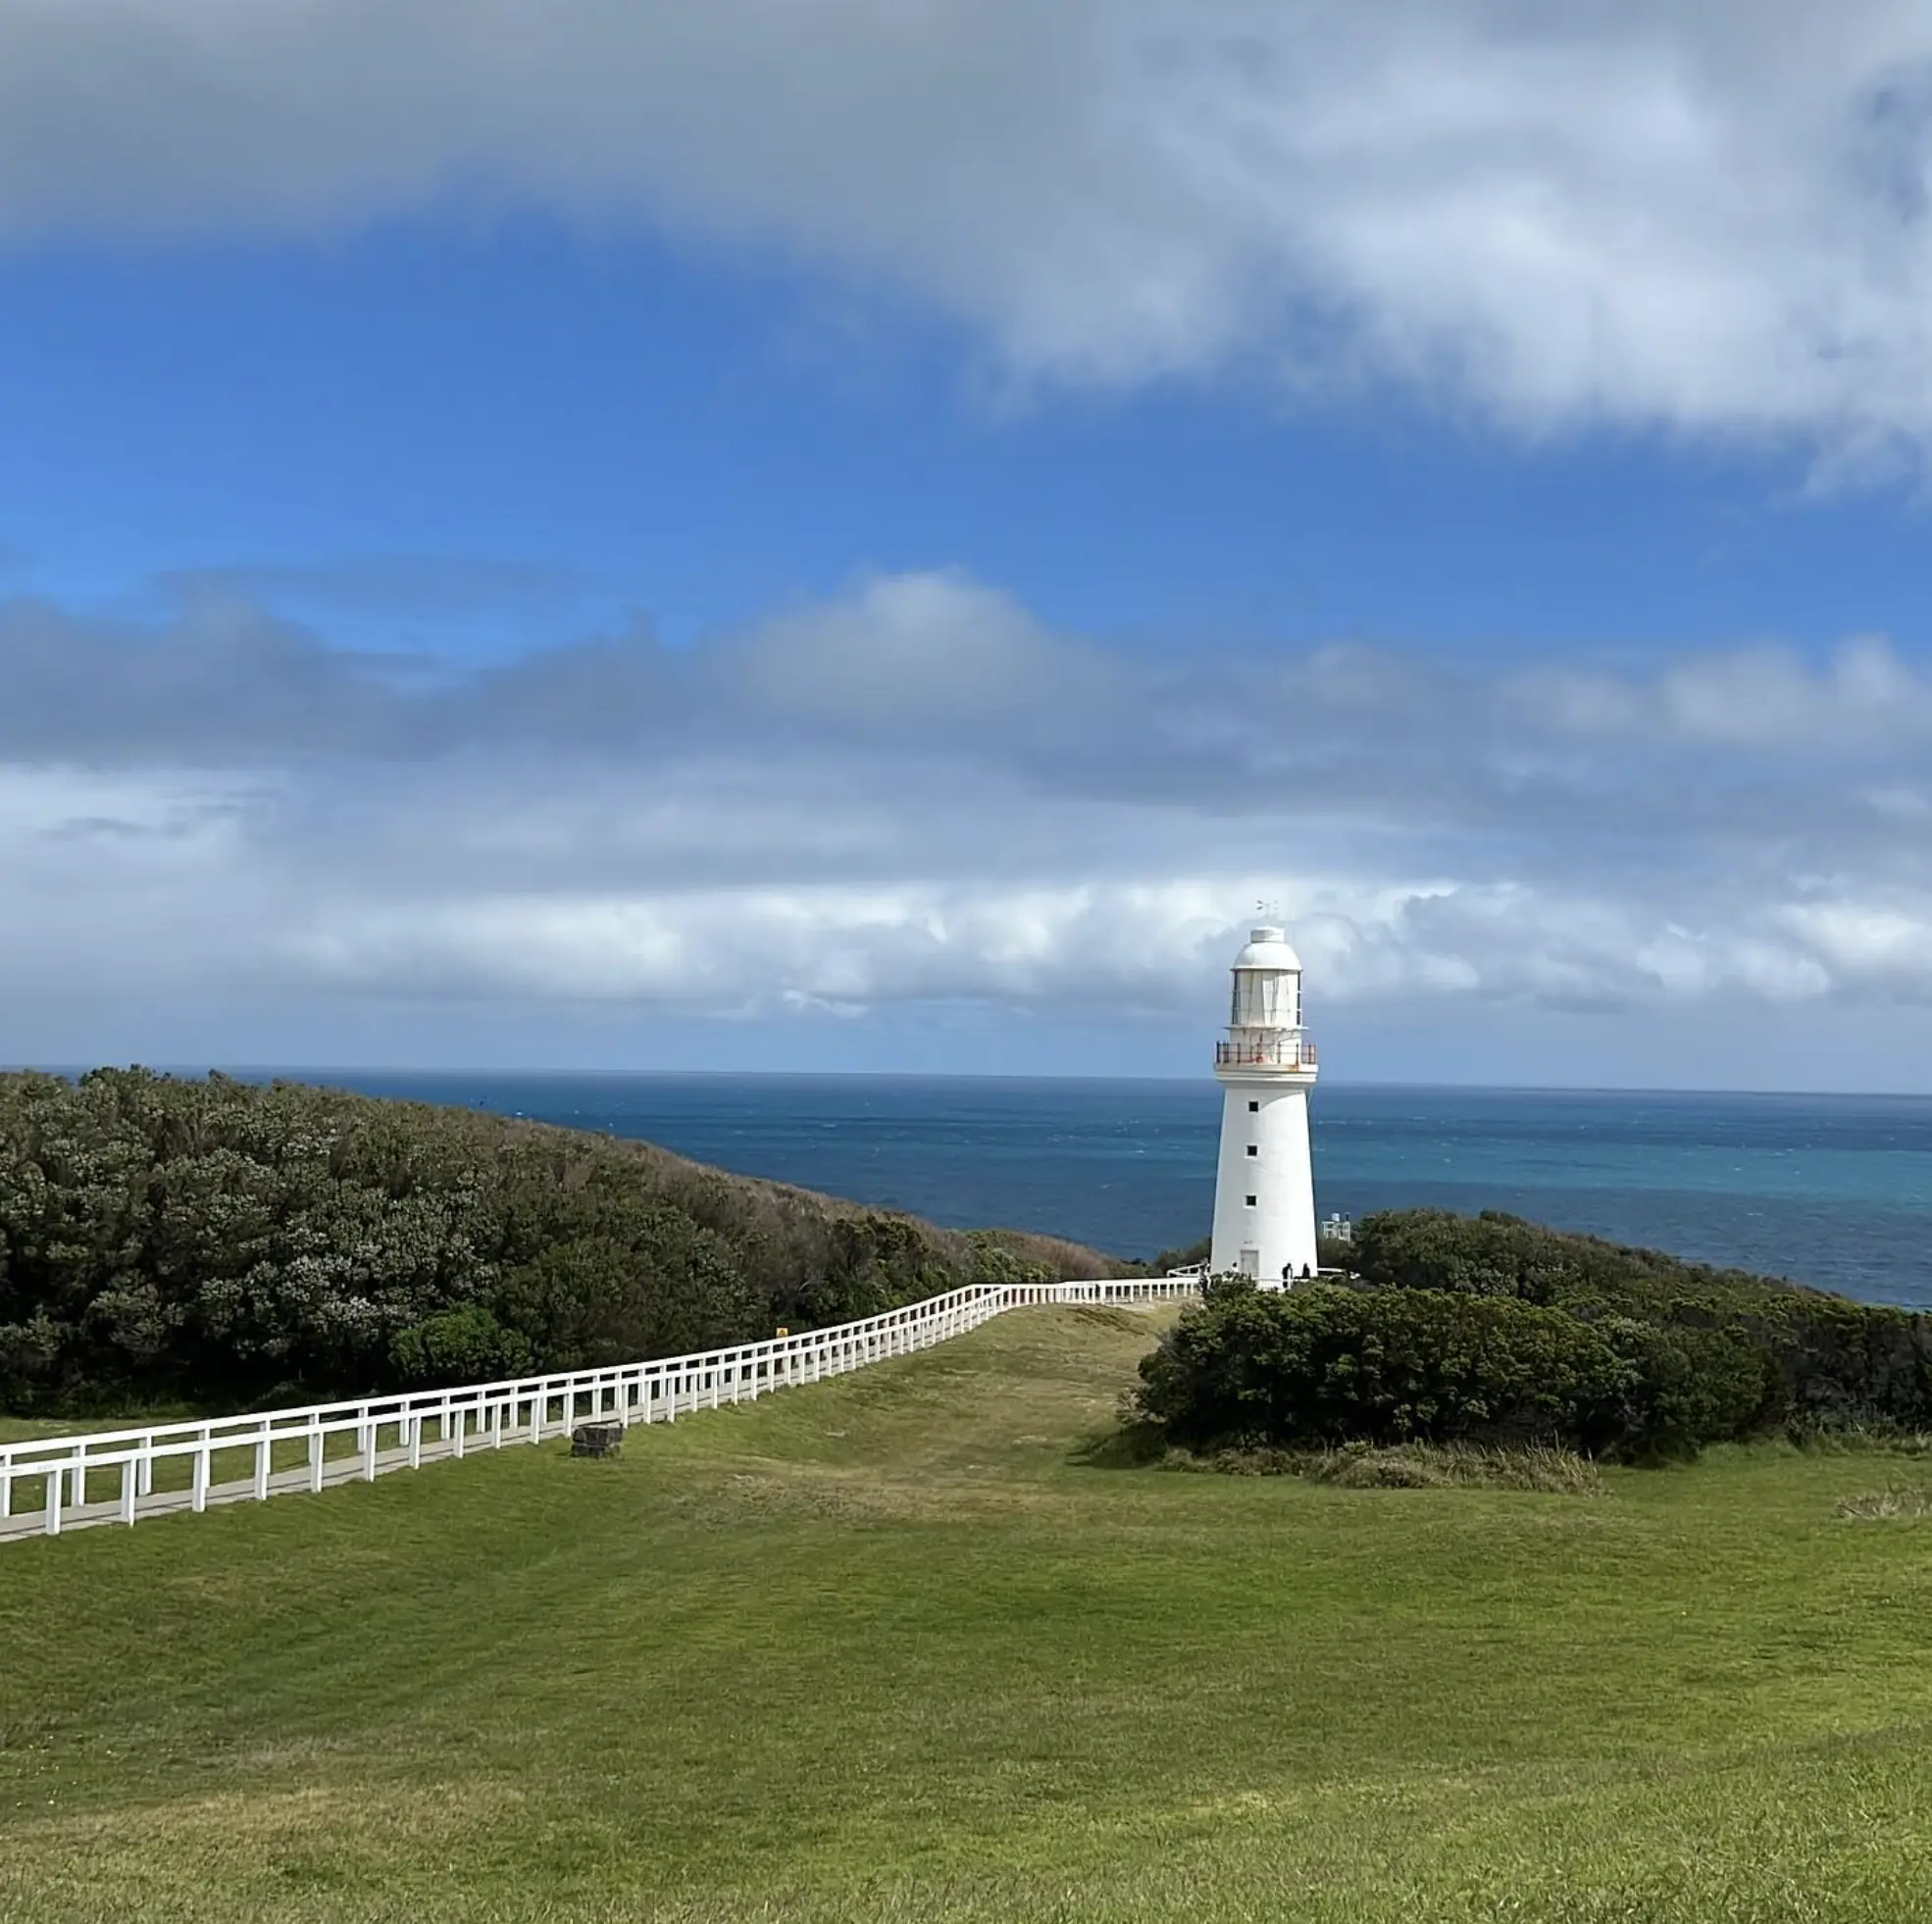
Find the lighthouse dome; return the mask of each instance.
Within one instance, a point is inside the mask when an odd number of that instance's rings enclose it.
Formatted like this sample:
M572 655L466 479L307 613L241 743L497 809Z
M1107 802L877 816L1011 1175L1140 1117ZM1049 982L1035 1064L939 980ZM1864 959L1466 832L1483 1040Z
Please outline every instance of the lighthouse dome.
M1251 969L1300 972L1301 965L1297 955L1287 939L1285 931L1280 926L1264 925L1251 928L1248 941L1239 953L1233 966L1237 969Z

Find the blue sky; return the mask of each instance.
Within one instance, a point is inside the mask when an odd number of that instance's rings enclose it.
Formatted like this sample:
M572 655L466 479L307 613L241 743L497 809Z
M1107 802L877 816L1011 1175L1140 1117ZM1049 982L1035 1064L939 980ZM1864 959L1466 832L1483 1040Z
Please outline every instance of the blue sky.
M961 0L725 0L684 16L584 0L313 6L278 17L219 0L0 4L0 1060L1194 1073L1219 1017L1226 954L1260 894L1295 922L1329 1074L1357 1079L1932 1089L1932 682L1924 618L1932 298L1926 207L1932 26L1874 3L1824 33L1804 10L1644 6L1540 21L1504 4L968 6Z

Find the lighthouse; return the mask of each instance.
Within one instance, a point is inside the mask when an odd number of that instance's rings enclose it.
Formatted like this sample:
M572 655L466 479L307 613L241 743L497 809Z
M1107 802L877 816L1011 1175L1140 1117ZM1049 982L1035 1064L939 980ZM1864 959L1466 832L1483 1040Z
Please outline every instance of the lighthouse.
M1282 927L1256 926L1235 960L1228 1038L1216 1045L1215 1074L1225 1092L1210 1262L1213 1273L1240 1272L1264 1287L1279 1288L1315 1270L1317 1256L1307 1097L1316 1080L1316 1051L1302 1030L1301 965Z

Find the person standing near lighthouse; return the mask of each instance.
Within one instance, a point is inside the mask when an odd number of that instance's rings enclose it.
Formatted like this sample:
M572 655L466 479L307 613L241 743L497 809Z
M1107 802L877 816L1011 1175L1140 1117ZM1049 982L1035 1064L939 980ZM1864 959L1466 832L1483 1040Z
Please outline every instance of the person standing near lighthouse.
M1212 1273L1238 1272L1264 1287L1281 1288L1315 1272L1317 1258L1308 1110L1308 1095L1317 1078L1316 1051L1302 1029L1301 966L1282 928L1271 923L1255 927L1234 962L1231 1015L1226 1040L1216 1045L1215 1074L1225 1092L1210 1260Z

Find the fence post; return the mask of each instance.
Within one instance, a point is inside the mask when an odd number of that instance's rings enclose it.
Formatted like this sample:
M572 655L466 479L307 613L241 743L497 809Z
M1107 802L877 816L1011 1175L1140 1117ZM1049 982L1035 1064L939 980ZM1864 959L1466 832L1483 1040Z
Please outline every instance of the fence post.
M212 1443L205 1430L192 1458L191 1481L191 1509L198 1513L206 1510L212 1470Z
M62 1471L57 1468L47 1474L45 1481L45 1510L43 1518L43 1533L50 1536L59 1534L61 1527L62 1495Z
M256 1443L254 1474L254 1495L257 1500L268 1499L272 1461L272 1433L265 1419Z
M122 1464L120 1492L120 1516L123 1523L130 1526L135 1522L138 1480L137 1473L138 1459L130 1455Z

